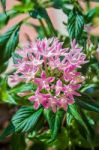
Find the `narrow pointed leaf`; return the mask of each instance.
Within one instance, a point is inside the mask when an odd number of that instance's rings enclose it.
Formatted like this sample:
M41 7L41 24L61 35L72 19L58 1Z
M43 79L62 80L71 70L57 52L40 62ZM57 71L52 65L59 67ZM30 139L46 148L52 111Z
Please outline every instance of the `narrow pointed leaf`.
M52 133L52 135L51 140L55 140L55 138L56 138L58 134L60 129L61 129L62 122L64 115L64 111L59 110L59 112L58 110L55 117L55 121L53 126L54 126Z
M75 98L75 102L81 107L87 110L99 113L99 104L92 100L92 98L87 95L83 94L82 97L79 98Z
M86 126L80 115L80 113L78 112L76 104L73 104L68 106L68 111L80 124L86 128Z
M11 36L6 45L4 52L3 58L4 60L8 60L11 56L12 53L15 49L19 41L19 34L20 26L18 26Z

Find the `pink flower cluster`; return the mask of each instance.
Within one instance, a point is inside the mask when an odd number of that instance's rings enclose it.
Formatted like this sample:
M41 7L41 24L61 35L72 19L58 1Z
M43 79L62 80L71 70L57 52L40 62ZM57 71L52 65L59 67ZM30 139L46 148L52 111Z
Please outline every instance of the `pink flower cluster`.
M82 64L86 63L85 59L86 57L84 53L82 52L82 48L79 48L75 41L75 40L71 43L71 47L70 49L64 48L61 46L64 44L57 39L55 38L46 39L46 38L42 40L38 40L34 43L31 43L28 47L22 50L18 50L16 53L22 57L18 59L17 60L17 64L15 64L16 70L16 71L11 77L11 81L17 84L21 82L32 82L37 85L37 89L33 95L29 97L30 101L34 102L34 109L38 109L41 104L45 109L51 108L54 112L61 108L65 110L66 110L68 105L74 103L74 96L80 96L80 95L77 91L80 87L82 82L84 81L84 77L83 76L82 77L80 72L77 72L77 68L80 68Z

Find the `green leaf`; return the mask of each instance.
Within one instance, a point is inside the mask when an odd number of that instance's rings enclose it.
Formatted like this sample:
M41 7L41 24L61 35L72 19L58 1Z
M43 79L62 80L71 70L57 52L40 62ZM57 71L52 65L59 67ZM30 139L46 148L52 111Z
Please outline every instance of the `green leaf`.
M8 10L10 11L6 11L6 15L5 13L0 13L0 29L4 27L4 25L6 25L10 19L11 19L19 14L19 13L13 10Z
M73 117L70 113L69 113L67 111L66 116L66 122L69 127L72 121Z
M78 122L78 126L79 130L82 130L84 132L81 132L82 136L86 139L89 141L87 142L91 142L92 138L92 135L94 135L94 132L89 120L87 117L87 113L85 116L85 113L80 109L79 108L79 113L76 105L77 104L71 104L73 105L69 105L68 110L68 112L70 112L76 120Z
M55 115L52 111L51 109L45 109L44 112L45 117L49 125L51 131L53 131L54 126L53 126L55 119Z
M2 101L6 103L17 105L22 106L28 106L26 107L33 105L33 103L30 103L29 99L28 101L28 96L21 97L17 95L18 93L23 92L28 90L29 91L33 93L33 91L34 91L36 87L35 85L30 83L31 84L20 84L11 89L8 85L8 82L6 78L0 78L0 101Z
M91 111L99 113L99 104L92 100L92 98L86 94L82 94L82 97L78 98L77 96L75 99L75 101L80 107L85 109Z
M14 133L19 132L27 132L33 129L36 125L39 120L40 117L43 111L43 109L41 108L36 111L33 110L33 107L21 107L16 113L13 117L10 123L6 129L5 129L0 138L1 140L7 136Z
M21 83L19 84L11 89L10 88L9 93L15 93L13 94L21 93L27 91L36 91L37 87L35 84L31 83L24 83L26 84Z
M58 0L53 0L53 7L55 7L57 9L61 9L66 3L71 2L67 0L63 0L57 1Z
M70 12L68 19L68 23L67 27L69 34L70 38L73 39L75 38L77 41L81 35L82 32L84 27L84 19L81 13L78 11L74 9Z
M89 10L85 16L85 22L87 23L91 23L93 21L91 20L95 18L93 17L99 17L99 6L98 6L94 8Z
M15 128L13 124L11 123L6 127L8 128L5 128L3 132L0 136L0 141L4 140L5 137L9 135L14 133L15 132Z
M89 10L85 16L85 20L87 24L88 23L91 22L96 13L96 8L92 8L94 9Z
M7 89L3 91L2 89L1 97L1 101L6 102L4 103L17 104L14 98L8 93Z
M80 108L80 112L81 116L85 123L87 128L87 132L86 136L88 141L90 144L91 145L92 144L94 140L94 136L95 134L94 130L92 126L92 124L90 124L90 122L87 116L89 114L85 114L85 112L83 112Z
M27 132L34 128L38 121L40 116L41 116L43 109L42 108L36 111L33 110L33 107L29 108L31 107L22 107L22 108L17 111L17 112L13 117L11 123L12 121L12 123L15 127L15 131L18 132Z
M0 35L0 46L6 45L5 44L8 40L12 34L18 26L18 24L17 24L13 26L7 31L7 32L2 35Z
M86 128L86 126L80 115L80 113L78 112L76 104L73 104L68 106L68 111L80 124Z
M28 3L16 5L13 7L14 10L20 12L21 13L25 13L32 10L34 6L33 2L30 2Z
M57 137L58 133L61 128L62 121L64 116L64 111L60 110L55 113L54 113L50 110L45 110L45 112L44 113L50 128L52 134L51 135L51 140L50 141L56 140L54 139Z
M8 60L11 56L12 53L15 49L18 44L19 40L19 34L20 26L18 26L14 32L12 34L5 47L5 48L3 56L3 60Z
M19 37L19 33L20 27L22 23L22 22L19 23L10 28L7 32L0 36L0 51L1 49L0 56L0 72L2 72L2 65L3 67L5 62L6 63L9 59L11 57L12 53L15 49L18 43ZM3 70L4 72L4 69Z
M7 102L12 104L16 104L15 100L14 100L8 92L8 90L7 79L5 78L1 78L0 81L0 101Z
M4 24L5 25L8 23L9 19L9 17L4 13L0 13L0 30L3 26L4 28Z
M4 72L6 69L8 65L8 62L4 62L0 67L0 73Z
M54 141L51 143L49 144L53 146L54 145L57 150L62 150L60 149L64 150L68 149L68 144L70 140L70 137L69 137L67 128L63 127L61 128L61 132L60 132L55 140L56 141Z
M56 136L57 138L58 133L61 128L62 122L64 115L64 111L60 110L56 112L55 120L54 124L54 128L53 128L51 140L55 140Z

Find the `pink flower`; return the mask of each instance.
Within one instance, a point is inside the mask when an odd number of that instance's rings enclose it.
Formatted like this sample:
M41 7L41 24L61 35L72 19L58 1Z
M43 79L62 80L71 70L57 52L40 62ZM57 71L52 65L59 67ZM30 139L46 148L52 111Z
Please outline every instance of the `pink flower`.
M74 84L68 84L70 85L65 85L63 88L63 90L66 96L67 97L71 99L73 99L75 98L72 96L76 95L74 96L79 96L81 95L77 92L75 91L78 90L80 88L80 84L72 85Z
M39 92L39 89L37 89L35 93L36 94L30 97L29 96L29 100L34 102L34 108L37 109L39 108L40 104L41 104L46 108L50 107L49 106L48 98L51 96L48 94L43 94Z
M58 96L62 90L63 88L61 80L58 80L56 83L55 89L56 91L56 95Z
M19 74L13 74L15 75L10 75L9 79L8 80L8 84L9 82L10 86L14 86L20 83L20 82L24 82L23 78L20 76L17 75Z
M18 68L19 69L15 72L18 74L21 74L21 78L22 78L27 82L28 82L34 79L36 72L37 74L38 68L39 67L35 66L29 62L24 62L26 63L22 64L22 66ZM20 77L20 76L19 75L19 77Z
M28 60L28 55L31 55L32 51L33 50L29 47L31 46L28 46L22 49L17 50L16 53L17 54L21 56L23 58L21 59Z
M59 101L59 108L63 108L66 112L68 105L67 98L66 97L62 97Z
M51 108L53 112L55 112L59 109L63 109L66 111L68 107L68 105L74 103L74 96L80 96L80 95L77 91L80 87L85 78L81 75L81 73L77 71L77 68L80 68L82 64L86 63L85 59L86 57L84 53L82 52L82 48L77 45L75 39L71 44L71 48L63 48L63 43L56 38L45 39L47 38L40 40L38 40L34 43L30 43L30 45L29 45L22 50L19 50L16 52L19 56L14 65L16 70L13 75L10 76L10 79L15 85L21 82L28 83L26 82L32 83L37 85L37 90L33 92L33 95L29 97L29 100L33 102L33 105L35 109L37 109L41 106L47 109ZM29 94L32 94L31 91L20 93L19 91L19 96L29 96Z
M55 78L53 77L49 77L47 78L45 73L44 70L41 74L41 78L35 78L34 82L35 80L35 83L37 83L40 90L44 88L47 90L51 90L50 89L49 83L53 82Z
M49 102L50 106L49 108L51 108L53 112L56 112L57 110L57 100L56 96L52 96L49 98Z
M68 69L64 71L63 77L65 81L69 81L73 83L74 81L75 83L76 78L80 76L80 73L73 70L73 71L69 69Z
M38 52L40 55L46 57L44 58L49 58L55 56L64 55L67 49L63 49L62 47L62 43L57 40L59 39L51 38L47 40L46 38L42 40L40 41L41 40L37 40L37 46Z
M53 69L58 68L62 65L61 64L59 57L51 57L49 60L49 66Z

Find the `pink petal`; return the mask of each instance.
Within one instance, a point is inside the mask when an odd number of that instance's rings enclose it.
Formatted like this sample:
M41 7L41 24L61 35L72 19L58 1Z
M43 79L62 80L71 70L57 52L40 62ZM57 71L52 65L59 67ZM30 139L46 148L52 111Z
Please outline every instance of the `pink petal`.
M30 101L35 101L35 96L32 96L28 98Z
M48 83L53 82L55 79L55 77L49 77L46 79Z
M46 75L44 71L41 73L41 78L44 79L46 79Z
M41 104L37 101L33 103L35 104L33 105L34 107L34 109L38 109L40 105Z

